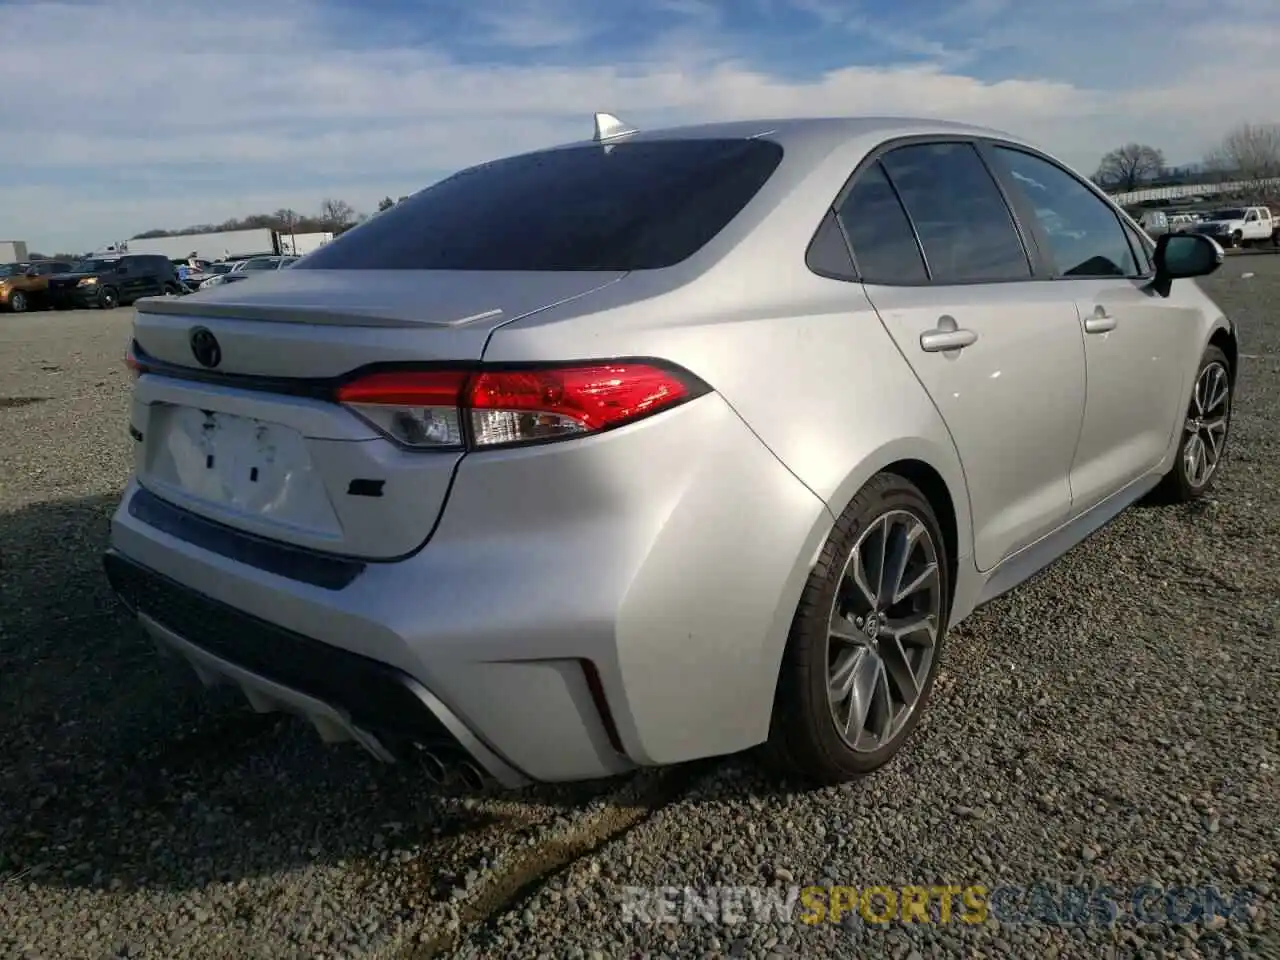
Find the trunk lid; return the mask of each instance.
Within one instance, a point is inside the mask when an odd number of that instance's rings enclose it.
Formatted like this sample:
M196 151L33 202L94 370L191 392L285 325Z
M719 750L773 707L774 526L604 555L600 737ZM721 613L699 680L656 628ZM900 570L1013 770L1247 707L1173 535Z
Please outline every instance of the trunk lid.
M372 363L480 360L490 333L505 323L588 294L621 278L623 273L521 273L289 270L267 273L248 282L178 298L143 299L137 303L133 336L146 357L201 372L202 381L146 373L136 384L132 409L136 474L140 485L178 506L249 533L318 550L372 559L392 559L411 553L426 541L440 514L461 453L404 450L383 437L349 410L303 391L280 393L245 378L328 379ZM192 330L201 327L215 335L222 355L212 369L199 365L192 349Z
M500 326L543 309L586 295L623 277L621 272L583 272L561 273L448 271L319 271L293 268L262 273L248 281L216 287L182 298L149 298L137 302L134 337L146 353L165 362L196 367L189 343L191 329L201 325L215 334L222 349L218 372L279 377L332 377L369 363L391 361L479 360L489 335Z

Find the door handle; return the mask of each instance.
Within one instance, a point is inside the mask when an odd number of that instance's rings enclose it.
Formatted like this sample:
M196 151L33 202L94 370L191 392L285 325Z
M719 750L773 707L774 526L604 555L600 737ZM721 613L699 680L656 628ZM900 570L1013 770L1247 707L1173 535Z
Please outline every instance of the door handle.
M1114 330L1117 325L1116 319L1107 313L1105 308L1100 305L1095 308L1093 315L1085 319L1084 325L1086 333L1093 334L1104 333Z
M953 317L943 316L938 319L937 328L920 334L920 346L923 351L932 353L964 349L977 341L978 335L975 331L959 327Z

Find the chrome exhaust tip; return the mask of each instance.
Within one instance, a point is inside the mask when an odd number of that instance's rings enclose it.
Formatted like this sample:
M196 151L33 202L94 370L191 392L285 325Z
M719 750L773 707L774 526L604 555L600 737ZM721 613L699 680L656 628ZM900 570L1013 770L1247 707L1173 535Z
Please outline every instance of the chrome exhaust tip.
M487 778L483 771L474 764L468 761L463 761L459 767L459 775L465 786L473 790L481 790L486 786Z
M439 756L429 751L419 751L418 757L427 779L434 784L442 784L447 779L448 771L446 766Z

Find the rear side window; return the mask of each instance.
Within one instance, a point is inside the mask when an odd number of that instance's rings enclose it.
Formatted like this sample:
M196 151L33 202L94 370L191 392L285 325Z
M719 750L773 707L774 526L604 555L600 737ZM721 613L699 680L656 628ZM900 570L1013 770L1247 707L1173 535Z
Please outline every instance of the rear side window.
M936 283L985 282L1031 279L1032 270L1008 206L973 144L947 142L904 146L888 152L881 160L920 238L931 280Z
M414 195L299 260L293 269L371 269L510 271L608 271L664 268L690 257L717 235L751 200L777 168L784 153L779 145L762 139L692 139L622 143L558 149L504 159L465 170Z
M925 282L928 278L914 232L899 200L878 162L859 174L839 211L839 216L849 239L860 277L867 283L908 284Z

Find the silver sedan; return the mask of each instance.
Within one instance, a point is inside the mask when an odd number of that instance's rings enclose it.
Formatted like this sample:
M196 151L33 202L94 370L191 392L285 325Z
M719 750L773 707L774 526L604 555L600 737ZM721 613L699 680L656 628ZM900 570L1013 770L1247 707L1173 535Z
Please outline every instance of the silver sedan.
M141 302L131 344L137 471L115 516L106 566L114 588L157 642L182 654L206 681L238 684L254 707L298 712L328 739L352 739L383 760L415 754L431 775L517 783L592 778L750 748L820 783L874 772L904 745L927 703L949 627L1034 574L1142 497L1194 500L1215 483L1228 433L1239 354L1234 326L1192 280L1219 267L1224 252L1210 237L1169 233L1155 242L1079 173L1016 136L960 124L902 119L770 120L641 132L600 114L593 139L484 164L435 184L286 269L190 298Z

